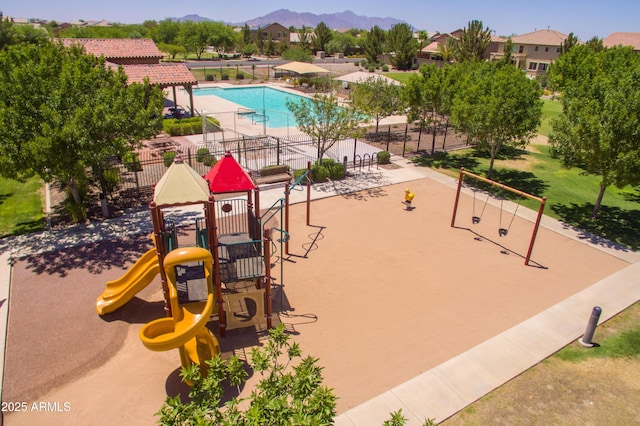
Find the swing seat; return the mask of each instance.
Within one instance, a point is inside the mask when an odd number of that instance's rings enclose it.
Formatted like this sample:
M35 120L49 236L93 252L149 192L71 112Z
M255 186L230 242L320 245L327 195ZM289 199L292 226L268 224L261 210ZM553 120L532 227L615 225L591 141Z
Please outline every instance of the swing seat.
M482 219L478 216L473 216L472 219L472 223L475 224L479 224L481 220Z
M502 237L506 236L508 233L508 229L504 228L499 228L498 233L499 231L499 236Z

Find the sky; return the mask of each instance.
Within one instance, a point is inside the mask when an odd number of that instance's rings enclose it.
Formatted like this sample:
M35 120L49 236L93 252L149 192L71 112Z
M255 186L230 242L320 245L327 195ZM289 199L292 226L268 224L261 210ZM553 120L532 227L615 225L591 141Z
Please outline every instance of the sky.
M533 1L511 0L461 0L446 2L423 0L324 0L320 1L282 0L244 0L240 2L221 0L193 0L187 1L165 0L120 0L98 1L56 0L14 0L0 5L0 9L5 16L36 18L61 22L69 22L77 20L106 20L122 23L141 23L146 20L159 20L195 14L215 20L238 24L280 9L318 14L343 12L348 9L356 14L371 17L390 17L403 20L418 30L448 32L465 27L470 20L480 20L497 35L519 35L542 29L553 29L565 34L574 33L580 40L587 40L595 36L604 38L613 32L640 32L640 2L636 0L541 0Z

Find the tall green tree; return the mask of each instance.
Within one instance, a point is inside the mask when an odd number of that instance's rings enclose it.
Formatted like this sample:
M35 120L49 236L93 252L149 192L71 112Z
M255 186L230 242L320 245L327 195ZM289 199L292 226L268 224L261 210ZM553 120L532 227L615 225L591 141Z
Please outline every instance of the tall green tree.
M325 51L327 45L331 40L333 36L333 33L329 27L323 21L318 24L314 30L312 37L312 46L318 51Z
M407 119L410 121L419 121L421 132L424 125L433 125L431 154L435 154L435 144L437 132L437 128L444 122L448 122L452 99L454 91L452 81L450 80L451 66L439 67L434 64L430 64L421 66L419 74L412 75L403 89L402 93L405 104L407 108Z
M452 37L448 37L444 43L438 45L438 53L442 58L445 63L449 63L453 61L455 57L455 54L457 46L457 40Z
M194 53L199 60L210 45L211 31L211 22L198 22L188 21L181 24L180 33L178 38L179 44L183 46L188 53Z
M236 45L238 40L238 36L231 26L220 22L206 22L205 25L207 29L207 33L209 34L208 43L218 54L220 56L233 49Z
M379 56L384 53L385 49L387 34L383 29L376 25L367 33L364 42L364 51L365 57L368 62L375 63L379 62Z
M393 26L389 31L387 35L387 51L392 52L390 59L393 66L400 70L410 70L417 55L418 45L417 41L413 36L412 28L407 23L401 23Z
M574 34L572 31L563 42L561 48L561 54L567 53L570 49L579 44L579 40L578 39Z
M589 173L600 177L599 191L592 212L592 219L596 219L606 190L611 185L621 188L627 185L640 185L640 59L631 47L617 47L601 50L598 45L577 45L559 57L549 72L554 89L561 90L562 114L552 122L553 132L550 139L553 148L561 157L566 166L577 166Z
M84 54L80 47L67 48L53 43L47 43L40 46L24 44L12 46L0 53L0 172L4 177L18 179L36 174L46 182L57 181L64 183L70 192L77 207L81 209L83 201L80 183L86 181L90 170L99 171L110 157L126 155L140 145L140 141L153 135L161 117L164 96L159 88L141 84L127 84L127 77L121 69L115 71L105 66L104 59Z
M491 31L488 27L484 28L482 21L476 20L471 20L463 30L457 43L457 46L455 54L456 61L460 62L469 61L479 61L483 60L485 53L491 42Z
M302 99L295 101L288 99L286 105L294 116L299 130L308 135L318 142L318 163L320 164L325 154L337 141L353 137L359 134L359 118L355 110L339 106L335 94L316 94L310 99Z
M395 114L401 108L401 102L399 86L379 76L373 75L365 80L353 85L351 93L351 105L360 113L372 118L376 123L376 133L378 132L379 122L384 118Z
M495 158L504 146L524 147L535 134L540 123L542 110L541 90L536 82L527 78L524 73L514 67L502 64L469 62L456 65L465 69L464 76L456 87L457 93L453 101L451 115L452 124L459 130L465 133L477 143L477 149L487 151L491 157L486 177L491 179Z

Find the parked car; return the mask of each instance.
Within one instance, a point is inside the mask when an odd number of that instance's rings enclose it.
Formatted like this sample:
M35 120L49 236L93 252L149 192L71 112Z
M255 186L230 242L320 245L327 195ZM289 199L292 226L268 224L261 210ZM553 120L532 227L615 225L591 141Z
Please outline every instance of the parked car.
M180 107L170 107L169 109L168 107L168 112L164 114L164 118L168 119L173 118L180 119L184 118L188 118L192 115L189 112Z

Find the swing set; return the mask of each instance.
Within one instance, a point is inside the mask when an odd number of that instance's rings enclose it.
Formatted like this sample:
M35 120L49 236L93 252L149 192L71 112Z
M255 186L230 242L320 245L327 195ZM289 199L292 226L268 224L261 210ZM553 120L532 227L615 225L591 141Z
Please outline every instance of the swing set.
M495 187L515 194L520 197L518 202L509 222L504 227L503 222L504 199L501 199L500 206L500 215L498 233L501 238L507 236L516 216L519 207L523 199L526 198L537 201L540 205L528 249L524 264L529 266L529 263L542 216L546 202L546 197L538 197L524 192L500 183L469 172L461 168L459 177L452 217L451 223L451 227L455 227L455 224L461 189L464 177L467 176ZM487 191L487 196L479 213L480 214L476 214L476 192L475 188L473 192L472 223L475 225L480 223L490 197L492 192Z

